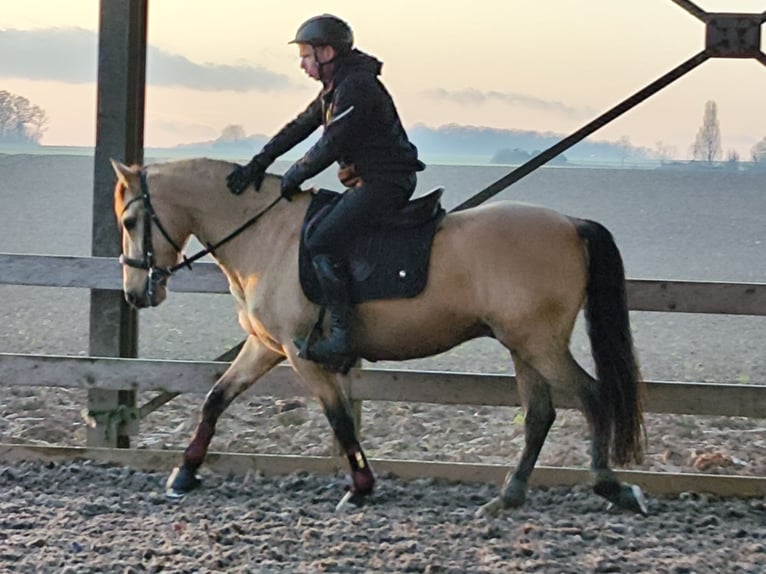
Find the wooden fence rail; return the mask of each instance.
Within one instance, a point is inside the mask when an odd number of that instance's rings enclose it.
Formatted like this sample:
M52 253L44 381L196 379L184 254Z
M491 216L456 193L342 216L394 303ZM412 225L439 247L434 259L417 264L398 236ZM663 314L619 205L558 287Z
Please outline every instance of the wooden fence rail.
M169 398L179 393L204 394L229 365L219 361L182 361L12 354L0 353L0 386L37 386L124 391L157 391ZM501 375L370 369L352 370L348 392L351 401L373 400L496 406L520 406L514 376ZM766 316L766 284L628 280L628 306L635 311L647 311ZM766 385L647 381L647 408L648 412L766 418ZM122 288L119 264L113 258L0 254L0 284L118 290ZM723 495L766 496L766 478L635 472L623 472L624 477L658 494L697 489ZM39 447L24 445L0 445L0 460L12 461L21 458L88 458L118 462L124 459L139 467L152 468L161 461L166 469L170 457L178 453L66 447ZM211 454L210 467L226 471L288 472L296 469L331 471L340 467L335 458L220 454ZM378 460L375 467L403 477L432 476L460 480L500 481L506 469L497 466ZM192 271L181 270L170 284L173 291L195 293L228 293L228 285L221 271L212 263L199 262ZM297 382L288 366L280 366L263 378L251 392L266 396L288 397L305 395L305 389ZM532 483L537 485L574 484L588 479L584 469L537 468ZM554 402L558 408L578 408L575 397L554 393ZM167 398L133 409L132 417L139 419Z
M626 282L630 310L642 311L727 314L732 315L755 315L766 316L766 284L758 283L703 282L685 281L640 280L630 279ZM122 290L120 266L114 258L30 255L0 253L0 284L54 287L70 287L109 290ZM206 262L195 263L192 271L184 269L178 271L171 281L171 290L177 292L210 293L229 293L228 284L223 274L215 264Z
M222 362L205 362L10 354L0 353L0 386L34 386L90 389L150 391L204 394L229 365ZM349 399L356 401L367 400L430 403L458 405L521 406L514 377L510 375L375 369L355 369L350 372ZM661 413L730 416L766 418L766 385L647 381L647 411ZM250 392L258 395L280 397L306 396L306 390L295 378L289 366L279 366L260 380ZM553 392L554 404L560 408L579 408L579 401L572 395Z

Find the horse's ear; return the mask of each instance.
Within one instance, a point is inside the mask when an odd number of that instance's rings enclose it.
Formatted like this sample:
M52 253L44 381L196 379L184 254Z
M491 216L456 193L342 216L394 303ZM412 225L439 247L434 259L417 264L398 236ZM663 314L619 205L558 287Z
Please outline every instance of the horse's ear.
M128 185L128 178L130 174L135 172L128 166L110 157L110 161L117 177L120 183L122 183L126 188Z

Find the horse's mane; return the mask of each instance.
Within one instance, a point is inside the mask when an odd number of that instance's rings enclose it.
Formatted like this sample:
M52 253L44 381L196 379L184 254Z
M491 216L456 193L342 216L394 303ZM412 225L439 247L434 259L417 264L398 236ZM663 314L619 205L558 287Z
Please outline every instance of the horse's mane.
M213 170L220 170L228 173L241 164L228 160L205 157L196 157L194 158L187 158L151 164L152 166L156 166L162 169L178 170L182 172L195 171L199 170L204 173ZM280 175L272 173L268 173L265 175L269 178L281 179Z
M204 157L195 157L193 158L172 159L146 163L143 167L149 179L153 179L153 174L163 179L167 178L177 181L175 188L180 189L189 189L188 184L196 187L200 185L208 187L213 184L222 191L226 189L225 182L227 177L239 164L228 160ZM114 201L115 213L120 216L125 205L125 190L122 178L118 178L114 191ZM267 191L269 195L279 192L279 183L281 176L277 174L268 173L259 191ZM138 165L131 165L130 169L137 173L142 167Z

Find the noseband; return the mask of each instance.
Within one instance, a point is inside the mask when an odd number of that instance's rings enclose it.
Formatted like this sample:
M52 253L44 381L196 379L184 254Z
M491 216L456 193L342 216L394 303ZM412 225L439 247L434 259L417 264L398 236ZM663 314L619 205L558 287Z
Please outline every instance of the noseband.
M120 264L127 267L145 270L148 272L146 281L145 292L148 298L153 299L158 285L165 281L177 271L185 266L192 270L192 263L209 254L215 254L215 250L235 237L252 225L282 199L281 195L260 212L248 220L242 225L219 241L213 244L208 243L204 249L190 257L186 256L161 223L152 205L147 182L145 169L140 170L140 180L141 194L128 201L123 208L123 213L134 203L140 200L143 204L143 220L142 259L129 258L122 253L119 258ZM153 246L151 228L152 222L168 242L182 258L181 262L168 267L160 267L156 265Z

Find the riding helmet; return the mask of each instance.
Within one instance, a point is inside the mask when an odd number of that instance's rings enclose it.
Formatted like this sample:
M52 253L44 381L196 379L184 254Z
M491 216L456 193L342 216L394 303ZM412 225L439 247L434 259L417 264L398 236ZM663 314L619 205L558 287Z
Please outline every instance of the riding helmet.
M288 43L296 43L307 44L313 46L331 46L340 52L348 51L352 48L354 40L352 31L349 25L341 19L328 13L310 18L299 27L294 39Z

